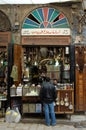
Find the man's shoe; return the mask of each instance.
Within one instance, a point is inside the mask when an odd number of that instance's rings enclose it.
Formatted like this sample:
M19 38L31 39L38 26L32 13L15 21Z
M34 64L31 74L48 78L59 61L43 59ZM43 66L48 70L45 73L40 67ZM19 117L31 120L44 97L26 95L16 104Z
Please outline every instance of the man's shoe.
M46 126L50 126L50 124L46 124Z
M54 126L57 125L55 124L57 123L53 124L50 125Z

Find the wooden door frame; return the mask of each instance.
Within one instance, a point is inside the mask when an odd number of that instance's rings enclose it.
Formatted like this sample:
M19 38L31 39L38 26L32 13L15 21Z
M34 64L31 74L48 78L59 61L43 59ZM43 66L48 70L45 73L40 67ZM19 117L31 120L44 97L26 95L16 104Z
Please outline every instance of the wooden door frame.
M22 36L21 39L22 39L21 42L22 45L34 45L32 46L37 45L70 45L71 43L71 37L69 36Z

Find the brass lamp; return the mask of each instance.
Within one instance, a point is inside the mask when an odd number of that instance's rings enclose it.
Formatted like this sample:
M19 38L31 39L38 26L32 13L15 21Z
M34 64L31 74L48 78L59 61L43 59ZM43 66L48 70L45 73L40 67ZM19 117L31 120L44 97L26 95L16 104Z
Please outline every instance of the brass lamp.
M86 0L82 0L82 6L84 11L86 11Z

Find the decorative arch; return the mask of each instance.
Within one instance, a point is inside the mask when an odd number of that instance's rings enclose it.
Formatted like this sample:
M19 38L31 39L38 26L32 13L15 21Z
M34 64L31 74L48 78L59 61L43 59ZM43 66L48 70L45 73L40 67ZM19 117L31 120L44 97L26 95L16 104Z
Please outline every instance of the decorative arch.
M1 10L0 12L0 32L12 31L11 30L11 24L7 16L6 17L6 13L5 15Z
M40 29L45 28L70 28L69 25L68 21L64 14L58 10L54 9L55 8L45 7L41 7L43 8L38 8L34 10L25 18L23 23L22 25L22 29L34 29L38 28L36 29L40 28L38 29L42 28Z

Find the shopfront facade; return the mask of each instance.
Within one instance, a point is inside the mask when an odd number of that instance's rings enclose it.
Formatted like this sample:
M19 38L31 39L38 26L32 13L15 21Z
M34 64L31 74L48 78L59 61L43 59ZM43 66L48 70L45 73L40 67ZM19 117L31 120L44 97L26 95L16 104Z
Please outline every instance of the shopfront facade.
M18 104L20 109L22 113L38 113L42 112L42 107L38 96L40 81L40 77L42 78L43 75L49 76L51 79L51 83L56 78L58 82L58 86L57 90L58 98L55 105L55 112L58 114L71 114L77 111L85 111L86 108L85 103L85 88L86 84L85 79L86 69L85 65L86 59L86 48L85 44L81 45L82 44L75 44L77 36L75 38L76 30L78 33L78 27L73 24L74 21L72 11L79 10L72 4L68 4L62 5L56 4L50 5L52 4L44 5L33 5L35 6L29 5L14 5L13 8L11 6L9 9L14 11L15 16L11 15L9 16L10 11L8 9L8 16L11 22L12 26L10 32L11 40L10 38L10 43L8 46L8 99L8 103L12 107ZM17 71L14 74L14 68ZM82 4L76 3L80 6ZM81 62L80 64L79 60L83 61ZM5 8L3 5L3 10ZM69 9L69 12L66 11ZM82 58L83 56L84 54L84 58Z

